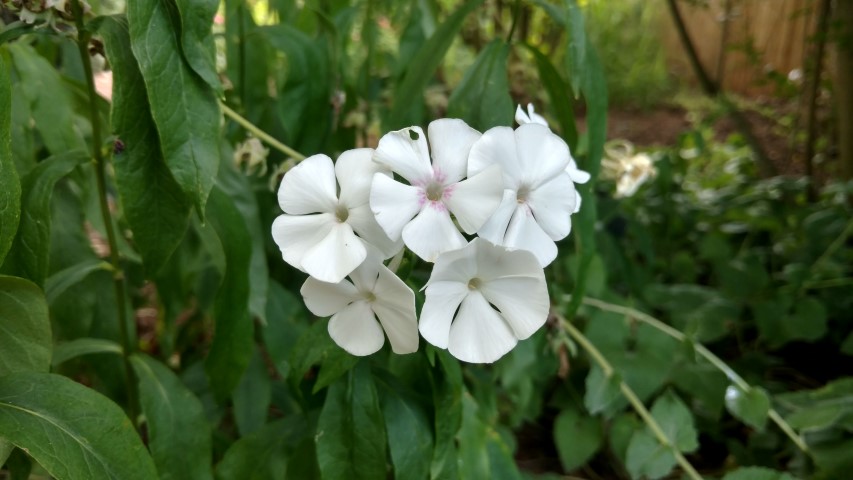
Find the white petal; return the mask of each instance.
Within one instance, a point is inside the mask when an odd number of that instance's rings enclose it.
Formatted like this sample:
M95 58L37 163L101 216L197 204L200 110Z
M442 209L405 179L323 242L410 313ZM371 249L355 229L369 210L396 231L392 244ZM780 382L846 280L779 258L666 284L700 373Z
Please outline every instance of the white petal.
M543 271L539 268L541 274L540 278L522 277L513 277L497 279L483 283L480 290L487 301L499 309L503 318L509 323L515 337L521 340L527 338L544 325L549 313L550 303Z
M477 249L474 243L478 241L475 239L463 248L456 250L450 250L439 255L435 262L429 279L427 285L437 282L443 282L447 281L459 283L463 285L467 285L469 281L477 275L478 270L477 263Z
M531 123L531 119L527 114L522 108L521 105L517 105L517 109L515 114L515 118L516 122L520 125L524 124Z
M480 138L481 133L467 125L464 121L457 119L439 119L430 123L428 127L428 134L433 164L433 170L437 180L446 185L457 182L466 176L469 151L474 142Z
M466 241L451 220L450 215L445 205L440 202L428 202L418 215L402 229L402 237L406 246L421 258L429 262L434 262L438 255L445 251L459 249L466 245Z
M282 180L278 193L278 199L280 206L285 213L293 215L301 215L320 212L333 213L337 204L335 173L331 159L325 155L320 154L306 158L287 172Z
M506 233L504 246L526 250L531 252L536 256L539 261L541 266L544 267L551 263L556 257L557 253L557 248L555 243L542 229L534 219L531 212L523 205L519 205L512 217Z
M485 282L503 278L518 278L523 277L537 279L541 278L544 274L543 270L533 253L522 249L512 249L502 246L495 245L481 238L476 238L471 243L475 253L474 258L476 266L476 277Z
M331 317L328 326L328 330L331 337L339 346L351 354L358 356L364 356L372 354L378 351L384 343L384 336L381 328L368 304L364 301L357 301Z
M577 184L585 184L591 179L591 175L587 172L583 170L580 170L577 164L573 158L570 158L570 164L566 167L566 171L571 177L573 182Z
M472 146L468 161L468 176L470 177L479 173L492 165L499 165L502 169L504 180L504 187L515 189L518 185L523 173L516 146L516 139L513 130L508 127L495 127L485 132Z
M426 136L420 127L411 127L387 133L380 139L374 155L374 160L386 166L404 178L412 185L424 184L432 178L433 172L430 162ZM414 135L417 139L411 139Z
M485 239L494 244L500 245L504 245L504 240L509 223L518 205L516 198L516 191L508 189L503 191L503 198L498 208L477 233L478 237Z
M349 275L355 287L362 296L374 291L380 269L383 265L381 255L378 250L372 247L367 247L367 255L364 261L355 269Z
M378 172L383 172L388 176L389 169L373 161L373 149L363 148L345 151L339 156L335 164L335 172L340 188L340 202L350 208L368 204L370 188L372 183L374 174Z
M554 240L559 240L566 237L571 232L571 214L574 213L577 199L574 184L568 174L562 173L555 178L541 185L530 193L528 204L532 210L536 221L543 230Z
M325 237L306 253L302 261L302 268L311 276L321 281L332 283L338 283L363 262L366 257L366 250L360 239L356 237L351 227L345 223L336 223Z
M582 198L581 199L581 195L576 189L575 192L576 199L575 203L575 207L573 213L576 213L580 211Z
M536 113L535 112L534 106L531 102L528 105L528 114L530 119L530 123L534 123L542 125L548 127L547 120L542 116Z
M349 216L346 222L351 225L353 229L361 239L377 248L382 254L383 259L392 257L402 249L403 245L402 240L392 241L377 222L375 217L369 206L365 204L349 210Z
M448 344L452 320L460 304L469 293L467 283L441 281L428 284L426 290L425 302L422 309L419 322L419 331L426 341L439 348L447 348Z
M472 363L492 363L510 351L518 341L506 322L489 304L479 291L473 290L465 297L451 326L448 350L455 357L461 360Z
M558 136L550 131L547 127L534 123L520 126L515 132L515 139L518 157L520 165L522 183L534 188L554 177L565 170L569 163L570 156L567 144Z
M372 306L391 344L393 352L399 354L411 353L417 351L419 342L414 293L407 285L386 267L380 266L379 275L373 292L376 298Z
M360 298L358 292L351 282L345 280L336 284L328 283L319 281L310 276L301 287L300 292L307 308L315 315L321 317L327 317L339 312L352 302Z
M325 238L336 223L335 217L328 213L312 215L281 215L274 220L272 227L272 237L280 249L285 262L298 269L303 270L302 261L307 252Z
M422 207L424 199L419 188L403 184L380 173L374 175L370 195L370 207L375 216L377 222L391 239L396 241L400 238L403 228Z
M473 234L489 219L501 203L504 189L503 188L502 173L499 166L494 165L465 180L448 187L445 191L444 201L454 215L460 226L466 233Z

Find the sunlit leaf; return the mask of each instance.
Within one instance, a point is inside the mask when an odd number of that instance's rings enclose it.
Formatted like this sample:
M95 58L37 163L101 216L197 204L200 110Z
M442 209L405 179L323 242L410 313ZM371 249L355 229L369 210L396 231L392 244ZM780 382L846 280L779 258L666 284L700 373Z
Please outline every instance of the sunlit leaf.
M766 423L768 414L770 407L770 400L766 392L761 387L751 387L749 391L745 391L734 385L730 385L726 390L725 395L725 404L728 411L737 418L751 426L762 431Z

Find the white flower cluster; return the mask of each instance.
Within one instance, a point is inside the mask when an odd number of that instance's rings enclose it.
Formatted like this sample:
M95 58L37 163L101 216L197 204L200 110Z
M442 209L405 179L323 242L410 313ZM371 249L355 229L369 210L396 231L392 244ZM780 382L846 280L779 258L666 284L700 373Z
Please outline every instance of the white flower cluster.
M481 134L459 119L439 119L429 124L426 135L418 126L384 134L376 148L345 151L334 164L327 155L310 156L285 174L277 196L284 213L274 221L271 232L286 262L310 275L300 291L309 310L317 316L331 316L328 327L332 339L352 355L369 355L381 349L386 334L395 353L410 353L418 350L418 331L430 344L446 349L460 360L475 363L493 363L541 327L547 319L550 303L543 268L557 257L557 242L571 231L571 216L581 203L572 181L588 181L588 174L578 170L565 142L544 125L527 121L518 128L496 127ZM434 266L425 288L425 301L418 321L413 290L382 262L401 253L404 247Z

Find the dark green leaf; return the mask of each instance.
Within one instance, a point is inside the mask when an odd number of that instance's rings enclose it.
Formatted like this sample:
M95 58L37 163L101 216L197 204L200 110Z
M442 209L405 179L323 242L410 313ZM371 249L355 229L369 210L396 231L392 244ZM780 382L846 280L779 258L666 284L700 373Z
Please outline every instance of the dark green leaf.
M113 99L111 117L114 131L124 145L124 150L117 153L114 157L115 176L125 216L133 232L134 242L142 255L146 267L151 274L158 271L177 247L186 232L191 204L172 174L163 155L166 151L160 149L160 141L151 111L142 74L136 60L131 53L127 21L122 17L105 17L100 25L99 32L104 38L106 53L111 65L114 77Z
M216 469L216 478L222 480L240 479L245 480L277 480L285 478L312 478L295 475L288 477L288 473L293 473L290 464L299 460L289 458L291 453L301 440L313 432L313 428L302 415L293 415L266 425L259 430L238 440L228 450Z
M215 56L215 47L212 32L213 19L220 4L220 0L177 0L176 4L180 14L181 26L181 44L183 53L187 62L192 68L208 85L217 90L221 90L221 84L216 71Z
M45 293L49 304L51 304L71 287L78 284L93 272L111 269L111 265L103 260L97 259L89 259L64 269L48 277L45 283Z
M297 296L276 282L271 281L269 295L267 299L266 317L268 321L266 325L262 327L262 335L269 355L273 361L277 370L283 377L288 378L291 370L291 364L290 360L292 352L298 340L308 328L307 323L298 321L302 318L303 309L301 301ZM305 371L296 373L300 376Z
M698 435L694 425L693 417L686 405L673 392L669 391L659 397L652 406L651 413L653 417L658 423L669 442L680 451L688 453L698 449ZM652 479L659 478L667 474L676 463L675 457L669 447L662 445L647 426L646 428L635 432L629 443L626 456L626 467L633 477L637 478L644 475Z
M212 390L220 399L227 397L238 384L251 358L253 341L253 325L248 311L249 291L249 272L251 257L251 240L242 217L229 197L217 187L211 192L207 214L220 240L224 252L226 263L224 277L214 300L215 334L209 355L205 363L205 369L209 376Z
M175 34L179 20L173 4L166 0L129 0L127 6L127 12L132 50L138 62L148 95L150 110L159 134L161 150L167 166L184 193L196 207L199 215L203 215L208 196L213 185L219 162L218 140L219 134L220 112L214 92L187 65L181 55L181 47Z
M4 465L15 447L13 444L3 438L0 438L0 466Z
M558 415L554 424L554 438L561 463L565 471L572 471L588 462L601 446L603 439L603 434L601 423L597 418L586 415L574 408L567 408Z
M311 392L316 393L332 383L355 366L359 362L359 357L349 354L337 345L332 342L324 351L323 358L317 380Z
M725 397L725 404L728 411L737 418L758 430L763 430L766 423L768 414L770 407L770 400L766 392L761 387L752 387L746 392L734 385L730 385L726 390Z
M500 40L494 40L480 52L475 62L467 71L459 84L449 98L447 116L462 119L474 128L483 131L495 126L510 126L513 118L514 106L510 96L507 69L507 61L509 53L509 45Z
M40 286L44 284L48 271L48 263L50 244L50 201L55 183L61 178L68 174L79 164L88 158L87 154L80 152L71 152L51 157L41 162L22 178L22 190L23 194L21 204L22 213L18 231L9 254L3 266L3 270L29 279Z
M171 370L164 365L149 357L141 354L135 354L130 359L139 384L140 401L148 429L149 439L149 447L161 479L189 480L194 479L212 479L211 465L212 453L210 427L205 418L202 404Z
M836 380L818 389L781 394L777 396L779 402L792 412L785 419L795 428L808 432L816 432L839 427L843 418L853 416L853 378L845 377Z
M609 376L605 376L602 370L597 366L593 366L590 370L586 378L586 385L584 397L584 405L591 415L608 410L621 395L620 387L621 377L618 373L614 373Z
M242 437L259 430L266 422L271 399L271 384L269 375L260 350L256 348L249 364L233 395L234 415L237 426Z
M318 461L323 478L329 480L342 478L371 480L386 477L386 439L385 428L375 386L367 362L360 362L346 377L330 386L319 420L316 439Z
M491 423L482 418L482 409L470 394L464 393L462 399L462 422L458 434L459 450L458 464L459 472L459 478L481 478L519 480L521 475L513 459L512 452L498 432L494 430Z
M13 242L19 223L21 211L21 187L17 171L12 158L11 141L11 117L12 101L9 68L3 56L0 54L0 264L1 266Z
M435 407L435 448L430 468L430 479L453 479L458 478L457 467L457 459L456 436L461 426L462 418L462 395L463 383L461 369L458 362L445 351L438 351L436 355L439 367L432 370L433 403Z
M787 473L774 470L762 467L741 467L725 475L722 480L796 480L796 478Z
M647 429L634 431L627 449L625 466L633 478L648 478L653 480L666 476L677 463L671 450L660 443Z
M18 373L0 377L0 435L26 451L53 476L65 480L104 478L120 480L150 480L158 477L154 464L128 418L121 409L106 397L65 377L42 373Z
M0 275L0 376L27 371L47 372L50 366L52 342L51 329L46 300L43 293L36 285L24 279Z
M121 346L114 341L96 338L79 338L67 342L56 345L53 351L52 365L55 367L71 359L86 355L108 353L122 355L123 351Z
M388 438L388 443L391 457L394 468L395 478L424 479L428 478L433 450L432 430L429 419L423 408L403 386L393 383L391 378L386 382L379 382L380 403L385 422Z
M574 98L568 94L569 87L547 56L531 45L525 44L528 50L533 54L542 84L548 94L550 101L549 107L560 126L562 136L573 149L577 145L578 135L573 108L574 108Z
M814 298L808 297L796 302L792 315L787 320L787 328L790 338L800 340L811 341L815 341L821 338L826 334L827 326L827 314L825 306L818 300Z
M394 92L394 101L388 121L388 128L397 129L409 126L416 122L409 114L412 108L412 103L421 101L423 91L439 66L457 33L461 27L466 16L482 3L482 0L468 0L442 23L421 47L411 60L400 84Z

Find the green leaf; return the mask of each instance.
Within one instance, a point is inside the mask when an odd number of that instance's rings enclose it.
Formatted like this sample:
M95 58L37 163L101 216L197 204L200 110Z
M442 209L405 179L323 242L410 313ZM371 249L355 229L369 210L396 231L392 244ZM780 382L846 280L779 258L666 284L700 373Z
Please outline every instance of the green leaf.
M19 82L24 97L30 106L32 118L48 151L54 155L60 155L73 150L88 150L83 136L75 122L74 108L70 94L56 68L38 54L36 50L22 42L15 42L6 46L12 55L14 66L19 78Z
M216 478L222 480L240 479L245 480L275 480L288 478L290 458L292 452L302 439L311 434L315 430L303 415L292 415L286 418L269 423L257 431L240 439L230 447L216 469ZM294 475L292 478L313 478Z
M796 478L786 472L782 472L762 467L741 467L725 475L722 480L796 480Z
M429 476L430 466L433 450L432 430L428 416L423 408L403 386L394 382L394 378L389 375L386 379L378 382L381 408L386 427L391 458L394 469L395 478L425 479Z
M19 224L21 212L21 186L16 167L12 159L11 140L11 123L12 101L9 68L3 56L0 54L0 266L2 264L11 247Z
M578 138L574 112L574 98L567 93L569 87L548 57L529 44L523 44L533 56L536 63L542 85L549 96L550 102L549 106L560 127L563 137L570 146L574 148L577 144Z
M278 283L270 280L270 290L267 299L266 318L270 319L262 328L262 335L269 355L273 361L276 369L282 377L288 378L291 370L290 358L298 340L308 328L307 323L298 321L303 317L303 307L299 298L290 291L285 289ZM298 375L305 372L297 372Z
M498 432L494 430L491 422L487 421L481 417L481 409L474 398L466 392L462 398L462 421L457 438L459 443L458 458L459 478L520 479L521 475L513 459L512 452Z
M22 213L18 231L8 257L3 265L3 271L27 278L40 286L44 284L48 271L51 220L50 215L50 201L55 183L70 172L89 156L82 152L70 152L51 157L41 162L24 176L21 183L23 194L21 204Z
M821 338L826 334L827 328L827 314L825 306L818 300L812 297L808 297L796 302L793 313L787 320L787 330L790 338L800 340L811 341L815 341Z
M215 334L210 351L205 363L205 369L209 377L212 391L220 399L226 398L238 384L251 358L253 341L253 324L248 311L249 293L249 272L251 257L251 240L244 221L231 199L217 187L211 191L207 214L211 223L219 237L224 252L226 263L224 276L214 301Z
M601 423L597 418L586 415L574 408L566 408L557 417L554 424L554 438L561 463L565 471L571 471L587 463L603 444L603 433Z
M45 292L48 303L52 305L65 291L81 282L90 274L94 272L104 270L108 271L112 268L110 264L100 259L88 259L64 269L48 277L45 283Z
M68 342L62 343L55 346L53 352L53 357L51 363L55 367L71 359L86 355L108 353L122 355L123 351L122 347L114 341L96 338L78 338Z
M770 406L770 400L766 392L761 387L752 387L746 392L734 385L730 385L726 390L725 397L725 404L728 411L737 418L760 431L763 430L766 423Z
M690 453L698 448L698 435L694 425L693 417L686 405L671 391L667 391L656 400L651 409L652 416L658 423L669 442L681 452ZM662 477L668 473L676 463L675 457L669 447L661 444L648 427L635 432L630 441L626 455L626 467L634 479L645 475L653 479Z
M785 417L792 427L808 432L817 432L840 427L841 420L847 417L853 417L853 377L845 377L833 381L819 389L780 394L776 396L777 400L792 412Z
M193 70L211 87L221 92L222 86L216 71L214 38L212 32L213 19L220 4L220 0L177 0L176 4L180 15L181 25L181 44L184 57Z
M187 229L191 203L174 178L166 161L151 111L140 67L131 53L127 21L122 17L103 17L98 30L104 39L106 51L114 76L111 119L115 133L124 145L124 150L116 153L113 160L117 185L126 219L133 233L134 242L142 255L146 269L153 274L159 270L178 246Z
M416 123L417 119L413 119L409 113L412 108L412 103L421 101L423 91L439 66L457 33L462 26L466 16L481 4L483 0L468 0L442 23L421 47L411 60L399 86L394 90L394 102L388 120L388 129L399 129Z
M507 69L507 63L509 52L509 44L497 39L489 43L479 54L475 62L466 72L462 80L450 96L448 103L448 117L461 118L474 128L483 131L495 126L510 126L513 119L513 102L510 96Z
M47 372L50 366L52 342L51 329L46 300L43 293L36 285L24 279L0 275L0 376L21 372Z
M218 138L219 134L220 112L214 92L187 65L181 55L181 48L175 35L179 20L173 4L166 0L128 0L127 5L127 17L130 28L131 45L143 77L150 104L150 110L159 134L161 150L167 166L184 193L195 206L199 215L203 216L207 199L213 185L219 162Z
M332 383L354 367L358 362L360 357L355 356L350 354L332 342L331 342L324 351L323 358L317 380L311 392L316 393Z
M586 385L584 397L584 405L591 415L608 410L621 395L620 385L621 383L621 376L615 372L608 377L604 375L603 371L596 365L591 368L586 378Z
M343 478L371 480L386 477L386 437L384 424L376 390L367 362L360 362L346 377L330 386L319 420L316 439L318 464L324 479L339 479Z
M212 460L212 448L210 426L206 420L202 404L171 370L156 360L141 354L131 355L130 361L138 381L142 410L145 416L149 438L149 447L161 479L189 480L194 479L213 479L210 467Z
M0 466L6 463L10 455L15 448L13 444L3 438L0 438Z
M670 448L662 445L647 429L636 431L632 436L627 449L625 465L632 478L648 478L652 480L666 476L670 472L677 462Z
M458 362L442 350L435 353L438 360L439 368L433 369L431 377L432 383L435 425L435 448L430 467L430 479L453 479L458 478L457 467L457 458L456 437L461 425L463 412L462 399L463 382L461 369Z
M259 349L256 348L249 364L233 395L234 417L241 436L245 436L258 430L265 425L272 396L271 389L271 383L264 360Z
M27 452L54 477L66 480L87 480L97 478L124 480L149 480L157 477L156 469L144 446L129 420L121 409L106 397L65 377L50 373L15 373L0 378L0 435Z

